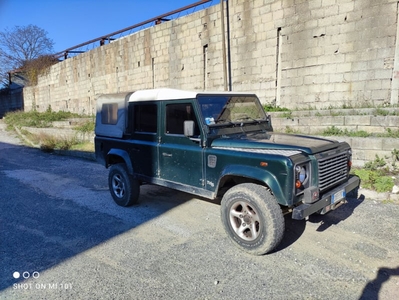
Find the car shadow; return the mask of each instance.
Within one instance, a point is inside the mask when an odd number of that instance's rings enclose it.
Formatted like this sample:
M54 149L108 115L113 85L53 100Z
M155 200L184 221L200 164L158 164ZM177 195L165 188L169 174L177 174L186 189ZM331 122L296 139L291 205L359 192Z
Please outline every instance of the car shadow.
M357 199L354 198L348 199L348 202L337 209L324 215L316 214L309 216L309 222L313 223L320 224L316 231L321 232L325 231L330 227L338 224L343 221L347 219L352 215L355 210L365 199L364 195L360 195Z
M307 222L320 224L316 231L321 232L326 230L333 225L336 225L350 217L354 211L365 199L362 194L358 199L348 199L348 203L324 215L316 214L309 216L308 220L296 220L292 219L291 213L284 216L285 220L285 231L283 239L279 245L272 253L278 252L289 247L295 243L301 237L304 232L306 228Z
M0 291L20 283L86 251L147 222L192 199L193 195L176 195L176 192L165 188L152 191L143 187L138 205L128 208L116 206L108 190L107 176L108 172L101 164L73 157L61 156L43 152L36 148L0 142ZM171 194L167 201L159 201L158 196Z

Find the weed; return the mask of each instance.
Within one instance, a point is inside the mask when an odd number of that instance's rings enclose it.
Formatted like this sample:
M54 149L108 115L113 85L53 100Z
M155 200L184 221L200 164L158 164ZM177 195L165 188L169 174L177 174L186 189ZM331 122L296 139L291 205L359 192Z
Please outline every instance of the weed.
M299 130L296 130L289 126L286 126L285 133L292 134L298 134L299 132Z
M87 121L81 125L75 127L74 129L82 133L87 133L94 132L95 127L95 123L92 121Z
M371 134L367 132L362 130L356 131L349 131L346 129L344 130L344 134L345 136L356 137L367 137L371 136Z
M379 170L359 169L354 169L353 172L356 175L361 179L361 184L363 188L370 189L374 190L378 192L387 192L391 191L394 185L394 181L391 176L385 175L387 173L383 170Z
M344 103L342 106L342 109L352 109L353 107L353 105L352 104L348 104Z
M395 130L393 130L390 128L386 128L385 133L376 135L380 137L393 138L399 138L399 129Z
M284 107L274 106L270 104L265 104L264 106L264 110L267 112L279 112L290 111L290 109Z
M396 162L399 161L399 150L398 150L395 148L394 148L391 153L392 157L392 166L396 166Z
M76 138L69 139L67 138L61 138L41 133L38 137L40 145L40 149L46 152L51 152L56 149L63 150L68 150L74 145L78 144L78 142Z
M334 111L330 110L330 115L334 117L339 116L342 114L338 111Z
M391 191L394 185L394 181L393 181L392 177L388 176L379 176L376 180L374 184L375 190L378 192L387 192Z
M76 150L88 152L95 152L94 145L94 143L89 142L85 142L83 143L79 143L72 146L71 146L70 150Z
M15 126L19 128L24 127L22 126L31 127L43 128L46 127L52 127L52 122L59 121L74 117L80 117L79 115L74 113L61 111L57 112L53 112L50 105L45 112L30 111L28 112L19 111L7 113L5 117L5 121L9 127Z
M340 136L359 137L367 137L371 136L371 134L367 132L362 130L358 131L349 131L346 129L342 130L334 126L330 127L329 127L322 132L322 135L327 136Z
M391 113L387 110L381 109L382 108L378 108L374 111L374 115L385 116L387 116Z
M370 161L366 163L365 162L364 169L369 170L370 170L374 171L379 169L380 168L384 167L386 165L386 161L382 158L380 158L376 153L375 158L373 161Z
M334 126L330 127L329 127L323 131L322 135L327 136L336 136L343 135L343 131L340 129Z
M283 118L292 119L292 111L286 111L282 113L281 117Z
M378 192L387 192L391 191L394 185L394 180L390 174L389 169L385 160L376 155L375 159L365 164L363 169L356 169L353 171L361 180L363 188L372 189Z

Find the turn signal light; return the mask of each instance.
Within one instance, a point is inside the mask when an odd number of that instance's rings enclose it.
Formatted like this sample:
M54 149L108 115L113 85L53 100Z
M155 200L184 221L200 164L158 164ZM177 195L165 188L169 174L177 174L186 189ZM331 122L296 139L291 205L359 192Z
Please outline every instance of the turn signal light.
M298 180L296 180L295 185L295 186L298 190L302 185L302 183Z

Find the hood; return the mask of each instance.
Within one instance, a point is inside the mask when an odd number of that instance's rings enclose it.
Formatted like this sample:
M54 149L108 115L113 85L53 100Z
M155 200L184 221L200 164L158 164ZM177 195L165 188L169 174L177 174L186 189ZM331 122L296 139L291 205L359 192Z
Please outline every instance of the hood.
M290 134L276 133L267 133L264 132L252 134L226 136L215 139L210 146L215 147L258 149L288 150L297 150L309 154L313 154L333 149L338 147L339 142L322 138L307 136Z

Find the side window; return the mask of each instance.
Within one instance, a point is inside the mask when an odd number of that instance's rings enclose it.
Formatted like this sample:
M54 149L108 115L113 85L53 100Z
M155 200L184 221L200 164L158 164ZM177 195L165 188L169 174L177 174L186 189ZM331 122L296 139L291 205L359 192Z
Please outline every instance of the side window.
M118 118L118 104L116 103L105 103L102 105L101 116L101 123L104 124L108 124L113 125L117 124Z
M193 109L192 104L188 103L182 103L178 104L170 104L166 105L166 134L175 134L184 135L184 121L189 120L194 121L195 125L194 134L199 136L200 132L196 116Z
M134 129L133 127L134 132L139 132L156 133L157 131L157 105L155 104L140 104L134 106L133 118L134 122Z

